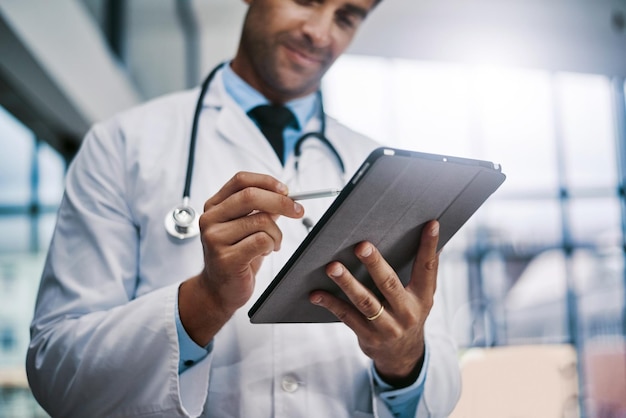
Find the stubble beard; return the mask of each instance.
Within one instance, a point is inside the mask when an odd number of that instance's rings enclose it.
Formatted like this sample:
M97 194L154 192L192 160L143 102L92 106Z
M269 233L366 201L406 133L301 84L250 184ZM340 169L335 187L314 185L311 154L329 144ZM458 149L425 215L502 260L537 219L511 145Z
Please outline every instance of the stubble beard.
M306 40L294 40L292 35L286 33L277 35L272 41L260 39L247 39L248 45L248 51L253 51L248 58L255 70L256 76L261 86L258 86L263 94L269 98L285 102L312 93L319 87L322 77L330 66L332 60L326 58L326 52L318 69L314 70L298 65L292 61L283 53L288 45L306 50Z

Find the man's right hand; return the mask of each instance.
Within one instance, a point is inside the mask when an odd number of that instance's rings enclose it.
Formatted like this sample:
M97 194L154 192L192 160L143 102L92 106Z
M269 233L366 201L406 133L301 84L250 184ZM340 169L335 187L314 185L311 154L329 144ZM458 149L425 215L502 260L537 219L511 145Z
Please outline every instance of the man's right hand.
M236 311L247 302L252 295L255 284L255 277L265 256L281 248L282 234L276 222L280 215L298 219L304 215L304 209L300 204L287 197L288 190L286 186L271 176L246 172L238 172L212 197L206 201L200 220L200 227L205 266L200 274L189 279L182 284L179 291L179 310L182 323L190 337L201 346L208 344L217 332Z

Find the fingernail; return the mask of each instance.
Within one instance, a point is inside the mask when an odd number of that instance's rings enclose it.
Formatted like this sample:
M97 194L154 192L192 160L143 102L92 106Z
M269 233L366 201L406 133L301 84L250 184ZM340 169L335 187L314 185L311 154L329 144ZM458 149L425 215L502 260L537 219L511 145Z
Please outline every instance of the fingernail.
M280 183L280 181L277 186L277 190L278 192L283 194L286 195L288 194L288 188L284 183Z
M437 236L439 233L439 223L436 223L431 230L431 236Z
M295 204L294 202L294 209L297 214L299 214L303 212L303 206L296 202Z
M310 300L313 304L318 305L321 303L322 299L319 295L313 295Z
M362 249L361 253L360 253L362 257L367 257L371 255L372 253L372 247L368 245Z
M341 266L337 265L335 267L330 270L329 275L333 277L338 277L342 274L343 270L343 269Z

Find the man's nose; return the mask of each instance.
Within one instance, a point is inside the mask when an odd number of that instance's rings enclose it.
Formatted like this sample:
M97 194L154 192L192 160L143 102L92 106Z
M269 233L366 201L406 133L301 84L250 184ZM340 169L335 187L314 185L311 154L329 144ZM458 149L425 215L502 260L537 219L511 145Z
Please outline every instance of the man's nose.
M313 46L319 48L329 46L331 39L331 33L333 25L333 14L331 10L326 10L322 9L311 13L307 20L304 22L303 29L304 33L311 41Z

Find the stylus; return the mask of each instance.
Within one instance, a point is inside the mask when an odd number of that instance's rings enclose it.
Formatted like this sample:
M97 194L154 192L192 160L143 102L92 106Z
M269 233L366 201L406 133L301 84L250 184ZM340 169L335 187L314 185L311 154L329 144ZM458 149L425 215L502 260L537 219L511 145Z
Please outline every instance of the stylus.
M341 191L341 189L325 189L323 190L318 190L314 191L302 192L291 193L287 196L294 200L302 200L322 198L329 197L337 196Z

